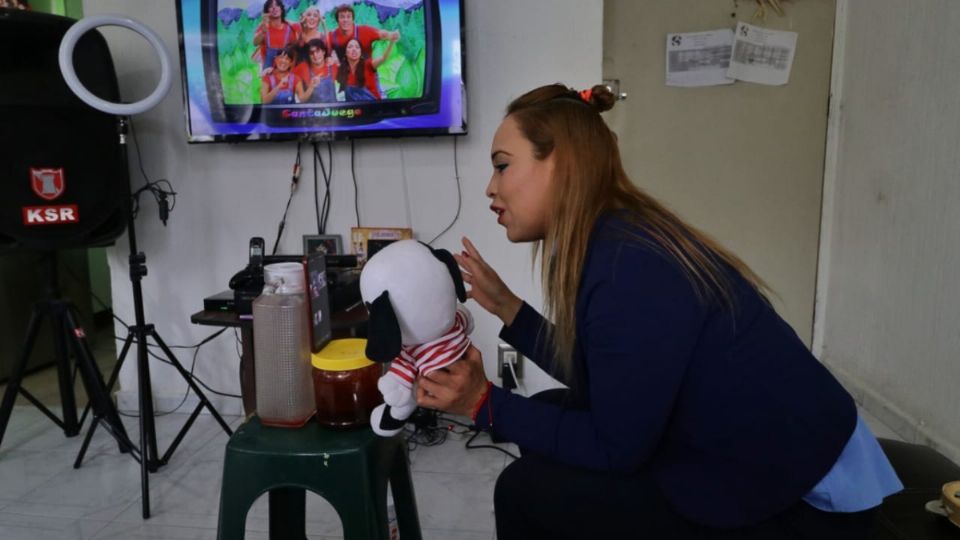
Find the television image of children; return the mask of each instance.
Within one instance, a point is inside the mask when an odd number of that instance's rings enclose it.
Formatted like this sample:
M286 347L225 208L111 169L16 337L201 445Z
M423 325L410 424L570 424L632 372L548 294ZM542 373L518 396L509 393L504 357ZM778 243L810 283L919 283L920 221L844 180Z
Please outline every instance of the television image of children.
M377 70L390 55L401 36L398 30L391 31L364 24L355 24L356 14L353 5L343 4L333 9L332 13L337 22L336 28L328 32L325 13L316 5L308 5L299 16L299 23L287 21L287 8L283 0L265 0L262 10L262 20L254 32L253 43L257 48L256 56L261 60L261 103L277 105L378 101L386 98ZM373 43L384 40L387 45L375 56Z
M292 70L297 54L297 46L289 45L273 56L272 69L265 74L262 79L261 94L262 104L293 104L297 79Z
M265 74L273 67L275 58L290 45L296 45L300 39L301 28L299 24L294 25L286 21L286 8L282 0L266 0L263 5L262 20L254 33L253 44L258 47L257 54L261 61L261 69Z
M382 99L383 95L376 70L390 54L394 45L400 38L400 31L389 31L368 25L356 25L356 13L352 6L345 4L337 7L334 13L338 26L328 34L328 42L333 53L342 60L337 81L346 101L369 101ZM388 47L380 56L373 57L373 43L379 40L388 41Z
M296 96L299 103L324 103L337 101L336 79L338 67L328 52L328 48L324 39L311 39L305 45L306 55L305 61L298 64L295 69L296 81Z
M378 75L376 70L392 50L395 40L391 40L387 48L382 55L371 59L364 56L359 40L352 38L348 41L345 50L345 58L339 69L337 80L339 87L344 93L346 101L367 101L382 100L382 95L380 89Z
M16 9L25 10L32 10L28 0L0 0L0 8Z

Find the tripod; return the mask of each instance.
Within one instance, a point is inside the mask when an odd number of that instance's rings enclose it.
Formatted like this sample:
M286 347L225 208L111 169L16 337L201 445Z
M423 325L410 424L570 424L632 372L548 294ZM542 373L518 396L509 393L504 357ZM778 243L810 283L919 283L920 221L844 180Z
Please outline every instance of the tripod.
M0 406L0 443L4 434L18 393L22 395L61 428L67 437L73 437L79 433L83 420L77 421L75 400L69 358L69 349L73 351L76 361L75 370L79 371L88 397L87 409L94 410L94 424L102 425L118 443L121 453L136 451L127 435L118 413L106 390L102 377L92 354L83 329L79 324L76 307L70 300L61 297L58 283L57 260L55 253L50 256L52 268L48 299L35 303L28 328L26 340ZM21 385L40 329L45 319L49 319L53 334L63 417L62 421Z
M186 370L159 335L153 325L145 322L141 280L147 273L145 254L138 251L137 247L132 205L132 197L127 183L128 191L125 206L129 244L129 277L132 283L135 314L135 324L128 327L128 332L107 388L112 388L132 344L136 341L139 405L140 457L142 492L142 512L144 520L150 518L149 489L149 473L154 472L167 463L175 450L202 410L206 407L228 436L232 431L193 379L191 373ZM199 403L162 457L158 457L158 448L156 434L148 353L148 338L152 338L164 353L167 362L175 368L199 399ZM129 120L126 116L117 116L117 125L123 170L129 170L126 140ZM104 422L94 422L90 427L74 466L79 467L96 427Z

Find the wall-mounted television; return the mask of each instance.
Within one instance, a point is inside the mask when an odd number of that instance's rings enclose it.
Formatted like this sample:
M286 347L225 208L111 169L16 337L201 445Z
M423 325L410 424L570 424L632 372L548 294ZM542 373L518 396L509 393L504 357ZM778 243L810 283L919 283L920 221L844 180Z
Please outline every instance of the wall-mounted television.
M319 141L365 137L390 137L412 135L458 135L467 133L463 39L463 0L176 0L188 141L193 142L284 140L290 139Z

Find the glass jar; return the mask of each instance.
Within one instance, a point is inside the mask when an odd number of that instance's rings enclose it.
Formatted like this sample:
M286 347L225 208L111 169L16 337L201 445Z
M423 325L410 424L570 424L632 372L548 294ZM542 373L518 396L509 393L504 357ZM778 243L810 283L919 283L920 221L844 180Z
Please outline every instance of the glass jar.
M365 355L366 339L350 338L333 340L319 352L312 355L314 391L317 421L322 425L333 428L351 428L369 425L370 415L373 409L384 401L376 384L383 372L383 365L367 359Z

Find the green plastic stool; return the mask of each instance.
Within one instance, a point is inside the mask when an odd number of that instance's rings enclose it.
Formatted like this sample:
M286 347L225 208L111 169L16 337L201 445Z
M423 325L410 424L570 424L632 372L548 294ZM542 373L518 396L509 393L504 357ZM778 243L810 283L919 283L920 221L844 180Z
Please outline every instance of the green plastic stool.
M311 490L327 500L340 515L345 540L388 540L388 529L386 499L388 479L391 485L400 533L404 540L422 540L404 440L399 437L386 438L377 436L368 428L346 431L329 430L312 421L297 429L264 427L255 415L234 433L227 444L219 513L218 540L243 539L248 510L260 495L269 491L269 527L271 540L305 539L305 490Z

